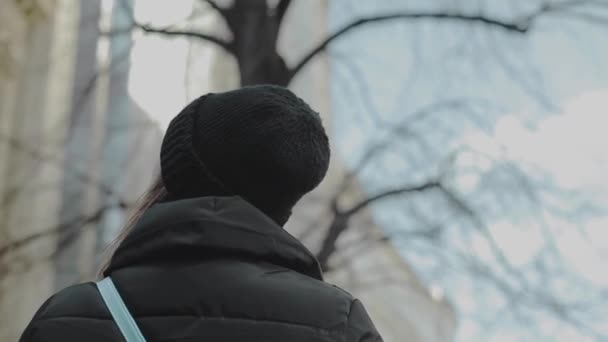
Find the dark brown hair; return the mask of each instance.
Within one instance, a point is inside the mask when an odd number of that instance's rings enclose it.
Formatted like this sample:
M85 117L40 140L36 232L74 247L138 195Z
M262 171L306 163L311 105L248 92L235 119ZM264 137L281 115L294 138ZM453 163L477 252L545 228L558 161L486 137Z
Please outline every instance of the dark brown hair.
M137 223L146 210L166 197L168 193L165 187L161 176L157 175L149 188L141 195L132 211L131 215L115 239L106 247L99 272L96 276L100 279L104 277L103 273L108 269L111 260L116 250L129 233Z

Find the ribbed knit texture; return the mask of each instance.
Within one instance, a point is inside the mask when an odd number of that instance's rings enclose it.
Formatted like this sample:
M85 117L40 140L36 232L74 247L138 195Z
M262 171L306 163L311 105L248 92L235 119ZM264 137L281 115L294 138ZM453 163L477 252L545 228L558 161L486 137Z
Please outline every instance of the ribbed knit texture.
M327 172L330 156L329 142L318 114L289 90L278 86L262 85L246 87L223 93L205 95L194 101L173 119L165 135L161 150L161 166L163 181L173 199L207 196L239 195L264 212L282 226L289 218L292 208L301 197L319 184Z

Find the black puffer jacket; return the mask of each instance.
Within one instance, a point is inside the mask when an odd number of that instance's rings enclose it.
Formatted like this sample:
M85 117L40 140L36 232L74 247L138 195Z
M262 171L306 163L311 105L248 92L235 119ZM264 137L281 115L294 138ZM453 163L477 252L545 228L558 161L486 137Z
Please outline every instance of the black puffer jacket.
M317 261L303 245L254 207L239 197L203 197L154 205L145 215L115 253L108 271L147 341L280 342L361 342L382 341L361 303L342 290L323 282ZM92 282L69 287L51 297L39 310L21 338L23 342L124 341Z

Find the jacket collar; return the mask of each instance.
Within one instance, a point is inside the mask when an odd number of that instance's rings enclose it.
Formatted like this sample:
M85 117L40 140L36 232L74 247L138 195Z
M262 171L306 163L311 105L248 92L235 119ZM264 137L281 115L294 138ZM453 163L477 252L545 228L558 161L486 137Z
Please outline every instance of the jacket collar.
M189 261L202 258L231 257L265 261L279 265L320 280L322 276L318 261L306 247L271 219L239 196L235 197L202 197L155 204L143 214L139 221L115 252L105 274L107 275L116 270L138 264L145 264L183 260Z

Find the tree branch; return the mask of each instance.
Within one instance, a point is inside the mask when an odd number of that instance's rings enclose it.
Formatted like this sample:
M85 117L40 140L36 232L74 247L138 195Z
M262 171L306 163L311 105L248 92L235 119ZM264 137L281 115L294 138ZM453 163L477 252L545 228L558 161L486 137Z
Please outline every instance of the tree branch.
M321 266L324 271L329 270L328 261L331 255L335 252L337 241L341 234L349 228L349 221L351 217L374 202L390 197L401 195L407 193L420 192L441 186L437 180L432 180L419 185L401 187L382 192L367 198L347 210L340 210L337 206L333 207L334 217L323 240L322 245L316 256Z
M202 40L212 43L220 47L233 56L234 51L232 42L223 39L216 36L200 32L195 31L183 30L178 30L167 28L156 28L146 24L134 23L133 25L138 28L147 33L154 33L163 35L168 36L179 36L196 38Z
M210 42L222 48L230 54L234 55L232 44L233 43L216 36L199 32L187 30L177 30L169 28L156 28L149 25L137 22L133 14L133 10L126 0L121 0L121 4L126 11L130 16L131 25L129 27L118 29L114 29L110 32L100 33L103 35L109 36L117 34L130 34L133 28L137 28L147 33L154 33L169 36L178 36L191 37ZM216 10L226 19L226 10L221 8L212 0L205 0L212 8Z
M63 160L57 155L45 153L41 150L33 149L23 142L13 137L0 134L0 143L7 143L12 148L25 154L30 158L37 161L54 163L59 166L63 166ZM70 168L65 171L66 174L71 175L84 184L89 184L98 187L101 192L106 195L110 195L114 194L114 190L104 183L93 178L89 175L80 171L76 168ZM14 187L9 187L4 193L0 201L0 208L7 206L14 198L20 190L24 188L24 184L20 183ZM35 171L37 169L33 168L29 172Z
M20 248L22 248L36 241L41 238L52 235L65 231L75 229L75 227L82 226L99 221L102 217L105 211L117 205L106 205L99 208L93 213L89 215L79 217L68 222L64 222L53 228L46 229L40 232L32 234L20 239L8 242L8 243L0 247L0 257L4 256L10 252ZM131 205L123 201L117 203L118 208L126 209L131 207Z
M291 3L291 0L281 0L278 4L276 8L277 23L279 27L280 26L287 11Z
M572 9L581 6L587 5L591 5L601 7L608 8L608 3L603 0L568 0L570 1L565 1L553 3L549 2L541 6L541 7L536 13L538 14L542 13L557 12Z
M330 35L317 46L302 58L290 71L290 79L292 78L318 54L326 49L330 43L356 28L370 24L402 19L443 19L482 23L488 25L504 29L508 31L519 33L526 33L529 27L528 22L506 22L478 15L453 14L447 13L434 13L430 12L424 13L405 12L401 13L383 15L359 19L346 25L342 28Z
M225 9L221 7L213 0L202 0L202 2L206 3L213 9L222 15L224 15L225 11Z
M369 197L355 205L350 209L344 212L345 215L351 216L375 202L379 200L400 195L407 193L420 192L434 188L440 187L440 183L436 180L432 180L419 185L401 187L385 191L377 194L373 196Z
M230 24L231 20L231 12L230 8L224 8L218 5L216 1L214 0L201 0L201 2L205 3L210 7L217 12L217 13L224 21L227 25L230 31L232 29L229 24Z
M401 19L438 19L453 20L484 24L489 26L503 29L510 32L519 33L527 33L535 19L544 14L551 14L568 11L574 9L578 6L592 5L603 7L608 7L608 3L596 0L572 0L559 3L549 3L541 7L537 10L519 19L508 21L504 21L480 15L472 15L448 13L418 12L405 12L358 19L346 25L334 33L330 35L307 54L290 70L290 80L306 65L317 55L325 50L331 42L339 38L345 34L358 27L369 24ZM592 17L586 17L591 20L600 21L601 19ZM602 20L603 23L608 22Z
M516 270L508 259L504 254L501 248L490 231L481 218L465 201L443 184L439 184L438 188L446 197L449 202L471 220L475 228L488 243L491 251L496 260L507 274L510 274L514 279L518 279L522 285L527 285L527 283L520 273Z

